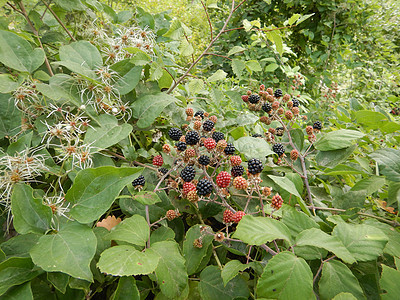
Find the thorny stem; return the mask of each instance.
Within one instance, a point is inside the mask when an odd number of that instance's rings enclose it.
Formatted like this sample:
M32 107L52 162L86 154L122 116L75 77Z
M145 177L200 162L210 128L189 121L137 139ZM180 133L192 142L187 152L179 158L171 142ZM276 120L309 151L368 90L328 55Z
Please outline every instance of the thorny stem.
M66 32L70 37L72 41L76 41L76 40L70 32L66 27L61 20L57 15L51 8L50 6L46 1L42 0L42 1L46 7L52 14L54 17Z

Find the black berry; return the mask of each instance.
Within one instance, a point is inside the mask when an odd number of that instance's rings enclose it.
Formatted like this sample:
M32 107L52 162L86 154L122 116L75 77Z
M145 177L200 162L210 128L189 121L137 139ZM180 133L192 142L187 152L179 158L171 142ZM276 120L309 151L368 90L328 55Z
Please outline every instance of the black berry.
M187 166L181 171L180 176L185 182L189 182L193 180L195 176L196 172L194 168L191 166Z
M169 170L163 167L162 167L158 169L158 171L160 175L161 176L166 175L164 174L168 173ZM168 175L167 177L169 177Z
M206 179L201 179L198 183L196 187L196 188L198 195L203 196L205 196L211 193L213 188L212 185L212 183Z
M293 104L293 107L299 107L300 104L298 99L297 98L293 98L292 100Z
M140 176L133 180L132 184L134 187L139 186L144 186L145 184L145 179L143 175L140 175Z
M249 96L248 101L253 104L255 104L259 102L260 98L261 97L257 94L253 94Z
M186 134L185 139L187 144L190 145L194 145L198 143L200 139L200 135L195 131L190 131Z
M186 143L181 141L180 141L175 144L175 145L178 151L185 151L187 147Z
M277 127L275 130L275 134L278 136L283 136L284 132L284 128L282 127Z
M218 144L219 139L220 140L226 139L225 138L225 137L223 133L221 132L213 132L212 137Z
M262 107L262 111L263 110L267 113L269 113L272 109L272 107L270 103L264 103Z
M200 111L197 111L194 115L194 117L200 116L203 120L204 118L204 111L198 110Z
M253 134L252 137L258 138L262 137L260 138L264 137L260 134L256 133L257 134Z
M321 130L322 128L322 123L320 121L316 121L315 123L314 121L313 128L313 129L317 130Z
M200 165L204 165L205 166L209 164L210 162L210 158L206 155L202 155L198 158L198 162Z
M283 96L283 93L281 89L276 89L274 92L274 97L278 98Z
M206 120L203 124L203 130L207 132L211 131L214 127L214 122L213 122L210 120Z
M275 144L274 144L272 148L273 152L275 152L279 157L283 155L285 151L285 150L282 144L278 143L277 143Z
M169 137L173 140L178 141L180 140L178 139L180 139L182 135L182 131L178 128L171 128L168 132Z
M244 172L244 167L240 165L236 166L233 166L231 170L231 175L234 177L242 176Z
M248 169L249 173L254 175L257 174L261 173L263 169L263 165L261 161L259 159L253 158L248 161Z
M233 144L232 143L228 143L225 149L224 148L224 153L227 155L232 155L234 154L236 149L235 148Z

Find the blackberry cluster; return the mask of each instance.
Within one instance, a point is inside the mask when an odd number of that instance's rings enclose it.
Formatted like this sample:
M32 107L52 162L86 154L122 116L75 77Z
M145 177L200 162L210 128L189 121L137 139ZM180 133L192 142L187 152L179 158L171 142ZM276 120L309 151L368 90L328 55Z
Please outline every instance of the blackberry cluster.
M263 136L261 134L255 133L257 134L253 134L252 137L258 138L262 138Z
M198 143L200 139L198 132L194 131L190 131L186 134L185 139L187 144L190 145L194 145Z
M315 123L314 121L313 128L313 129L317 130L321 130L322 128L322 123L320 121L316 121Z
M179 141L179 140L183 134L182 135L182 131L178 128L171 128L168 132L169 137L173 140L178 141Z
M275 130L275 134L278 136L283 136L284 132L284 128L282 127L277 127Z
M221 132L213 132L212 137L218 144L218 141L225 139L225 137L223 133Z
M204 118L204 111L198 110L200 111L197 111L194 115L194 117L200 116L203 120Z
M232 155L234 154L236 149L235 148L233 144L232 143L228 143L225 149L224 148L224 153L227 155Z
M263 169L263 165L261 161L259 159L253 158L248 161L248 169L249 173L253 175L261 173Z
M255 104L259 102L260 98L261 97L257 94L253 94L249 96L248 101L253 104Z
M198 163L201 165L207 166L210 162L210 158L206 155L201 155L198 159Z
M283 93L281 89L276 89L274 92L274 97L277 98L278 98L283 96Z
M214 122L210 121L211 120L206 120L203 124L203 130L207 132L211 131L214 127Z
M293 104L293 107L299 107L300 104L298 99L297 98L293 98L292 100Z
M181 171L180 176L185 182L189 182L193 180L195 176L196 172L194 168L191 166L187 166Z
M275 144L274 144L272 148L273 152L275 152L279 157L283 155L285 152L285 150L282 144L278 143L277 143Z
M236 166L233 166L231 169L231 175L234 177L242 176L244 172L244 167L240 165Z
M272 106L271 104L266 102L266 103L263 104L262 109L263 110L267 113L268 113L272 110Z
M175 145L178 151L185 151L187 148L187 146L185 142L182 142L180 141L175 144Z
M212 183L206 179L201 179L198 183L196 187L198 195L203 196L209 195L212 191L213 187L212 188Z
M132 184L134 187L139 186L144 186L145 184L145 179L143 175L140 175L140 176L133 180Z

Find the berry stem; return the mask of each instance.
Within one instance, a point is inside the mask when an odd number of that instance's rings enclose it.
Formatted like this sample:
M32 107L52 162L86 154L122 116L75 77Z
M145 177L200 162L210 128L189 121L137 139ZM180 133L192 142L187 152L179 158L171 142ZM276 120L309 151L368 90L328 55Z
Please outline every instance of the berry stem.
M273 256L274 256L278 253L276 252L270 248L265 244L259 246L264 249Z

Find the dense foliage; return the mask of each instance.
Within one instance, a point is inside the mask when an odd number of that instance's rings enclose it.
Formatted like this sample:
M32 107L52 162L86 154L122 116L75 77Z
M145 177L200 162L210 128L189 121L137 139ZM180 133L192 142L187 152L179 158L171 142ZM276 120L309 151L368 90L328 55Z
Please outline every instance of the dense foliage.
M195 1L161 5L155 0L134 5L129 1L68 0L39 1L1 1L0 34L0 193L0 295L2 299L396 299L400 293L400 237L398 215L400 200L400 182L399 63L399 5L395 0L382 4L375 0L353 1ZM187 8L183 16L180 4Z

